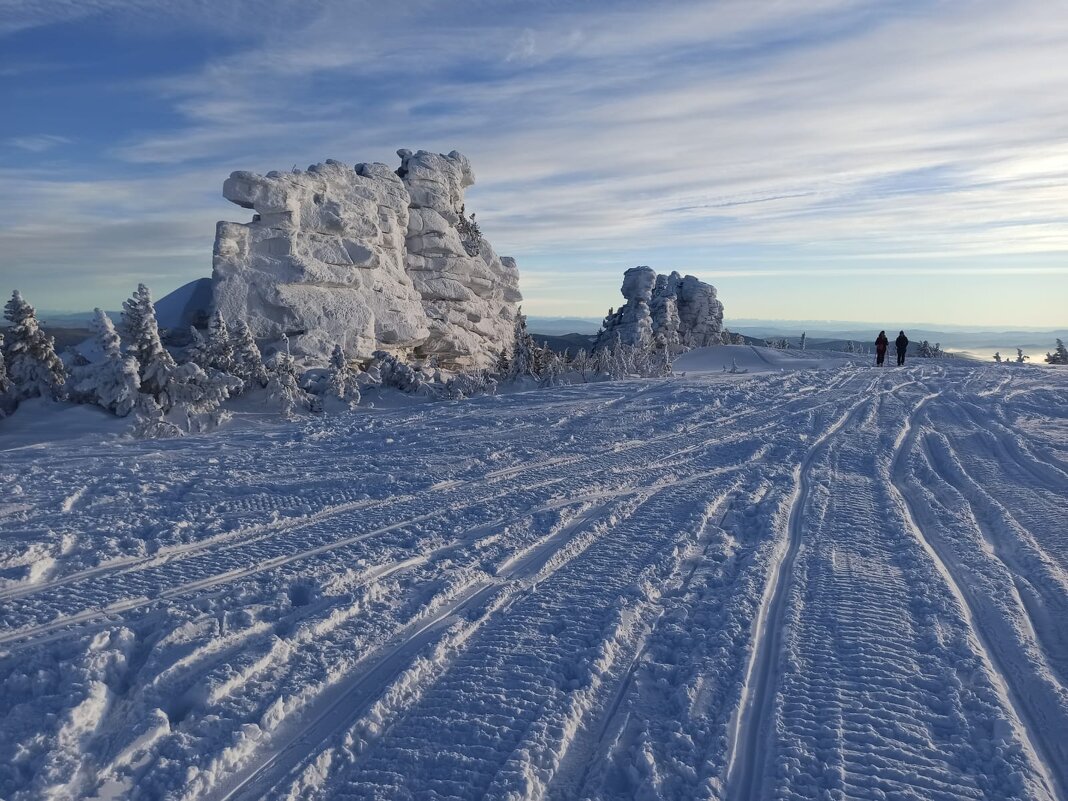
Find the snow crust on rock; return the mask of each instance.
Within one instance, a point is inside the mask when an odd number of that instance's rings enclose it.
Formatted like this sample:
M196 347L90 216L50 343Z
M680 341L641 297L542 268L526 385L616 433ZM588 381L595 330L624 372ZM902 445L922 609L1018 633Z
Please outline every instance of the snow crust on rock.
M475 182L469 161L456 151L446 155L400 150L401 168L396 171L381 163L346 165L331 159L303 171L266 173L234 172L224 184L224 197L256 213L251 223L218 223L213 262L213 306L229 320L245 320L257 338L276 339L287 332L294 354L327 359L335 344L361 359L380 349L403 357L431 358L456 366L486 366L509 344L519 296L518 272L512 259L500 259L483 239L470 256L459 230L465 188Z
M669 346L680 346L685 349L710 346L721 342L723 330L723 305L718 299L715 287L690 275L682 276L676 271L666 274L658 274L649 266L636 266L625 271L621 292L627 303L606 317L594 347L609 346L617 339L624 345L644 347L658 341Z

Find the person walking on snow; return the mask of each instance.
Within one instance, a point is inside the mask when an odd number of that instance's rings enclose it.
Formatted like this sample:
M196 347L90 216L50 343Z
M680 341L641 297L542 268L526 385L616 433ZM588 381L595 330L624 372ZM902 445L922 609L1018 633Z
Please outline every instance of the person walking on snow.
M884 331L881 330L875 342L877 359L876 364L879 366L883 366L886 352L888 347L889 341Z
M897 366L904 366L906 353L909 341L902 329L895 341L897 352Z

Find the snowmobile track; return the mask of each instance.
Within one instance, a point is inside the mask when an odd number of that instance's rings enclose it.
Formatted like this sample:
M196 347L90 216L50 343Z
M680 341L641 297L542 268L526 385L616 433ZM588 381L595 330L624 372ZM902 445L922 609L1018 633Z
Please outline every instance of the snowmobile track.
M1017 686L1015 673L1007 669L997 639L990 636L986 620L978 611L970 586L958 572L954 563L937 538L925 532L919 505L913 501L905 480L905 459L914 446L916 436L915 419L923 408L943 393L935 392L922 398L911 411L895 443L890 472L891 488L911 533L932 561L956 600L969 628L973 633L980 654L1002 699L1003 706L1015 720L1017 730L1034 768L1044 785L1043 789L1049 799L1068 798L1068 761L1065 757L1068 748L1063 739L1063 732L1049 731L1037 723L1048 718L1036 706L1037 702L1026 689Z
M767 584L753 627L753 642L740 701L731 731L727 767L727 797L734 801L759 801L763 768L761 741L767 736L775 685L787 591L794 562L802 540L803 514L810 488L809 474L813 463L822 448L872 401L864 397L848 409L813 443L794 472L794 492L791 498L785 541L775 562L769 570Z

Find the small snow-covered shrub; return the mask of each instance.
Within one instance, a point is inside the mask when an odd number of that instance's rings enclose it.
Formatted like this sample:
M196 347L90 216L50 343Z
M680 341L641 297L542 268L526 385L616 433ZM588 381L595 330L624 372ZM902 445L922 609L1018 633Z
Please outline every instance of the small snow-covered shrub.
M463 373L455 375L445 383L443 394L448 398L457 400L479 396L496 394L498 383L486 370L473 373Z
M372 361L368 366L366 372L368 379L373 383L385 387L394 388L406 393L412 394L435 395L435 390L428 376L419 369L411 366L401 361L396 357L383 351L375 351L372 355Z
M183 436L183 431L179 426L166 420L163 409L152 396L146 393L139 393L134 411L134 424L130 433L135 437L141 439L174 438Z

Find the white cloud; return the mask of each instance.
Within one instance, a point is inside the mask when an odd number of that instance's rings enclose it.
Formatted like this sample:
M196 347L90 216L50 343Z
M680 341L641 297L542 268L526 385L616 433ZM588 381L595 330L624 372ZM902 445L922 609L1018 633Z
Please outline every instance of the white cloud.
M25 136L13 137L6 140L7 145L32 153L42 153L64 144L70 144L72 140L64 136L45 134L38 134Z
M232 4L220 7L219 26L253 37L254 45L212 59L196 71L145 84L188 122L172 130L132 136L110 152L140 170L163 170L184 188L169 212L205 220L207 201L231 169L273 169L330 158L393 161L396 147L458 148L472 157L479 180L469 195L485 231L500 251L517 255L533 290L548 253L563 253L591 281L655 254L699 267L699 259L775 258L776 248L806 256L784 270L818 272L817 261L905 259L916 271L941 269L936 260L1005 257L1000 270L1054 269L1026 260L1068 254L1068 76L1061 63L1068 48L1068 14L1061 5L1033 0L927 4L834 0L795 4L769 2L557 4L424 2L401 4L325 2L309 6L277 2L244 12ZM44 192L19 200L45 214L59 202ZM595 266L607 254L623 262Z

